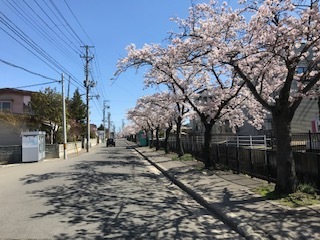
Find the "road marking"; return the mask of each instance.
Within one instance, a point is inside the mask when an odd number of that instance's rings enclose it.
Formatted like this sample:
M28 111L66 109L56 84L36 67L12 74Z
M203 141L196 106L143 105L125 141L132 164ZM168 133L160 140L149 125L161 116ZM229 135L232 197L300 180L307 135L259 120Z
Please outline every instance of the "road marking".
M133 151L135 154L136 155L139 157L146 167L150 172L156 174L156 175L160 175L161 173L161 171L160 171L149 162L141 156L138 152L134 151Z
M157 175L160 175L161 173L157 168L152 165L146 160L141 157L142 162L143 162L148 170L153 173Z
M151 172L157 175L160 175L161 173L158 169L151 165L147 166L149 165L146 166L150 171Z

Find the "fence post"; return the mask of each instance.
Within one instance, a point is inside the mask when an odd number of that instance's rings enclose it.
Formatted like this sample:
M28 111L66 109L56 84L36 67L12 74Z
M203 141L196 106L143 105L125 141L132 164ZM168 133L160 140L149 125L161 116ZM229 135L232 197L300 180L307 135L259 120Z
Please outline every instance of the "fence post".
M237 167L236 165L237 169L237 174L241 173L240 172L240 161L239 157L240 159L239 154L240 156L239 152L239 148L237 145L236 150L236 161Z
M318 181L318 185L317 188L320 189L320 154L318 154L317 157L317 166L318 170L317 168L318 172L317 170Z
M219 148L219 144L218 141L216 145L217 159L217 163L221 162L220 161L220 153Z
M270 163L269 154L266 148L265 152L266 150L266 156L267 170L267 180L269 184L270 182L271 172L270 174L271 170Z
M194 136L191 136L191 150L193 156L194 150Z
M308 133L309 141L310 150L312 153L312 143L311 132L310 129Z
M226 137L226 142L225 146L226 146L225 152L226 156L226 165L229 166L228 159L228 140Z
M252 149L250 146L249 152L250 166L250 175L252 179L253 177L253 168L252 153Z
M239 151L239 146L240 148L239 143L239 136L237 136L237 140L236 153L236 160L237 174L241 173L240 172L240 161L239 157L240 159L239 154L240 156Z

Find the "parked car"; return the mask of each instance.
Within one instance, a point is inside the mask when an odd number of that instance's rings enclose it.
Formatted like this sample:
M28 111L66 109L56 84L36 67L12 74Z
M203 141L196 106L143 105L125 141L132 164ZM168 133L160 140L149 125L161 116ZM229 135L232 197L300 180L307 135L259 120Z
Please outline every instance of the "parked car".
M106 146L109 147L110 145L115 147L115 140L112 138L111 138L107 139L107 141Z

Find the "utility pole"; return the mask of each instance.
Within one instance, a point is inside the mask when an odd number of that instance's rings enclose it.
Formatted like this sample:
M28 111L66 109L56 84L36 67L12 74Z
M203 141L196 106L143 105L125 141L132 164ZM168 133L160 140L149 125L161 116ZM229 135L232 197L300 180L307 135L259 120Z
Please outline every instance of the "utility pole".
M111 115L109 111L108 114L108 138L110 138L110 134L111 130L110 127L111 129L111 118L110 120Z
M104 144L106 136L105 129L105 112L106 104L105 106L106 102L107 101L104 101L103 110L103 137L102 141Z
M87 147L86 145L87 152L89 152L90 146L90 124L89 113L90 115L89 106L89 94L90 88L94 86L94 84L93 82L89 80L89 62L95 57L93 56L89 56L89 48L91 48L94 46L90 46L86 45L84 46L80 46L83 47L87 50L86 51L85 55L82 55L81 58L84 58L86 63L85 64L85 76L84 85L86 88L86 101L87 111L86 115L87 115L86 119L87 129Z
M69 74L68 85L67 94L67 98L69 101L70 97L70 80L71 78Z
M66 106L65 101L64 84L64 74L61 75L62 91L62 100L63 116L62 115L63 123L63 141L64 157L65 161L67 158L67 138L66 121Z
M106 107L108 110L110 106L105 104L109 101L105 100L104 99L103 114L103 130L104 128L103 137L103 144L105 141L106 135L106 131L105 126L106 128L105 123L106 122L105 115L105 111Z

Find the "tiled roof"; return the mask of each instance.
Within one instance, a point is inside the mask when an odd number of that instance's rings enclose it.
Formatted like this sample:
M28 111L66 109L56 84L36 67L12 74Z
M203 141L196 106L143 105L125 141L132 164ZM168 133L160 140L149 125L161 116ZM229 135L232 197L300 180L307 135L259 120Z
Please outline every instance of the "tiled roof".
M0 88L0 94L3 93L12 93L24 95L30 95L36 92L31 91L23 90L12 88Z

